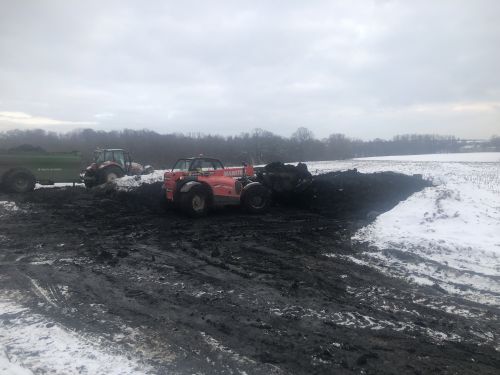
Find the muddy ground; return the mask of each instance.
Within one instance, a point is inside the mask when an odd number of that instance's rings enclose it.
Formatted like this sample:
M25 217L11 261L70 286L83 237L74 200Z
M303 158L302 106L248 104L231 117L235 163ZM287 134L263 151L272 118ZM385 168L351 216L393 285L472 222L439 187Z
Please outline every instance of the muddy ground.
M325 186L319 183L307 207L275 206L264 216L249 216L236 209L220 210L196 221L158 208L159 184L144 186L135 191L115 193L91 192L82 188L42 189L23 196L0 194L0 200L15 201L19 209L0 215L0 263L1 289L21 291L23 305L76 331L98 335L124 352L139 357L159 374L341 374L346 373L383 374L497 374L500 367L500 354L488 333L499 331L499 309L457 299L438 288L419 286L386 276L356 261L355 255L367 249L351 243L351 235L359 226L367 223L366 214L389 209L423 185L408 185L403 194L397 182L359 186L366 198L351 194L347 179L331 182L338 197L330 206L317 198ZM442 302L473 313L459 315L441 308ZM369 191L378 193L374 200ZM383 181L393 181L386 175Z

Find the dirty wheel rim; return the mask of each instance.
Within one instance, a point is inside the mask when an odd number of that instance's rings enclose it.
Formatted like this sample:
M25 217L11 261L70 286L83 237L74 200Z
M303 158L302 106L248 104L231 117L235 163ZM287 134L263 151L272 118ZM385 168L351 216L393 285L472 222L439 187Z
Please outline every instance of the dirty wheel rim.
M16 189L23 190L27 188L28 184L28 180L25 178L21 176L19 177L17 177L14 182Z
M250 201L250 205L254 208L259 209L265 206L265 200L263 196L260 195L256 195L252 197Z
M119 177L114 173L109 173L107 176L107 182L111 182L117 179Z
M195 195L192 200L192 206L193 210L198 212L204 210L205 206L205 198L199 195Z

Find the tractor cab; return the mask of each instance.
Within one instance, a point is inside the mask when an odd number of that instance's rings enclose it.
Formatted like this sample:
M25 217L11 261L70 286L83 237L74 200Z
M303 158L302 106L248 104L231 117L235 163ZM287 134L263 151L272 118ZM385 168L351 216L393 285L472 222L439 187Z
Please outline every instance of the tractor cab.
M172 172L189 172L223 170L224 167L221 161L217 159L201 157L197 157L195 158L185 158L177 160L172 169Z
M132 163L132 160L130 154L122 149L99 149L94 152L94 163L99 166L105 163L114 163L121 167L125 171L126 175L129 171Z
M132 161L130 154L122 149L97 149L94 153L94 160L92 164L87 167L82 177L86 186L89 188L104 183L111 182L117 178L120 178L126 175L132 175L137 176L152 173L154 169L149 165L144 166L138 163Z

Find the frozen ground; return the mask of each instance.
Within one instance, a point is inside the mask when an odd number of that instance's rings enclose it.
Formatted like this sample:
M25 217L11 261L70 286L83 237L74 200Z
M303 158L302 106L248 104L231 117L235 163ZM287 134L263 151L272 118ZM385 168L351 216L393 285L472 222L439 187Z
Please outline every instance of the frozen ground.
M408 280L422 284L439 286L452 294L456 294L473 301L500 306L500 153L472 153L468 154L445 154L379 157L332 162L315 162L307 163L312 173L323 173L329 171L356 168L361 172L394 171L409 174L420 174L434 182L435 186L427 188L397 205L394 209L381 215L370 225L358 231L352 239L357 242L366 242L373 246L373 251L362 253L363 260L387 273L403 277Z

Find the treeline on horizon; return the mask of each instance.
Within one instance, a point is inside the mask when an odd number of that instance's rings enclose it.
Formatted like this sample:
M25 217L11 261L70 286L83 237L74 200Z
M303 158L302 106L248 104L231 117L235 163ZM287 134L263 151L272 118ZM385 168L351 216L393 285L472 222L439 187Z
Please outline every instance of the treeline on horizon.
M417 134L399 135L389 140L377 139L366 141L349 138L342 134L333 134L323 139L316 139L309 129L301 127L289 139L261 129L255 129L250 133L245 133L235 136L224 136L180 133L162 134L148 130L97 131L92 129L84 129L63 133L49 132L41 129L23 130L12 130L0 133L0 150L10 150L24 145L28 145L52 152L77 151L81 153L85 163L91 162L95 148L122 148L128 150L136 161L152 165L157 168L168 168L179 158L202 155L219 158L226 163L236 165L244 161L256 164L263 164L273 161L291 162L347 159L355 157L460 152L466 143L456 137L426 134L422 135ZM493 136L485 146L490 150L500 151L500 137Z

